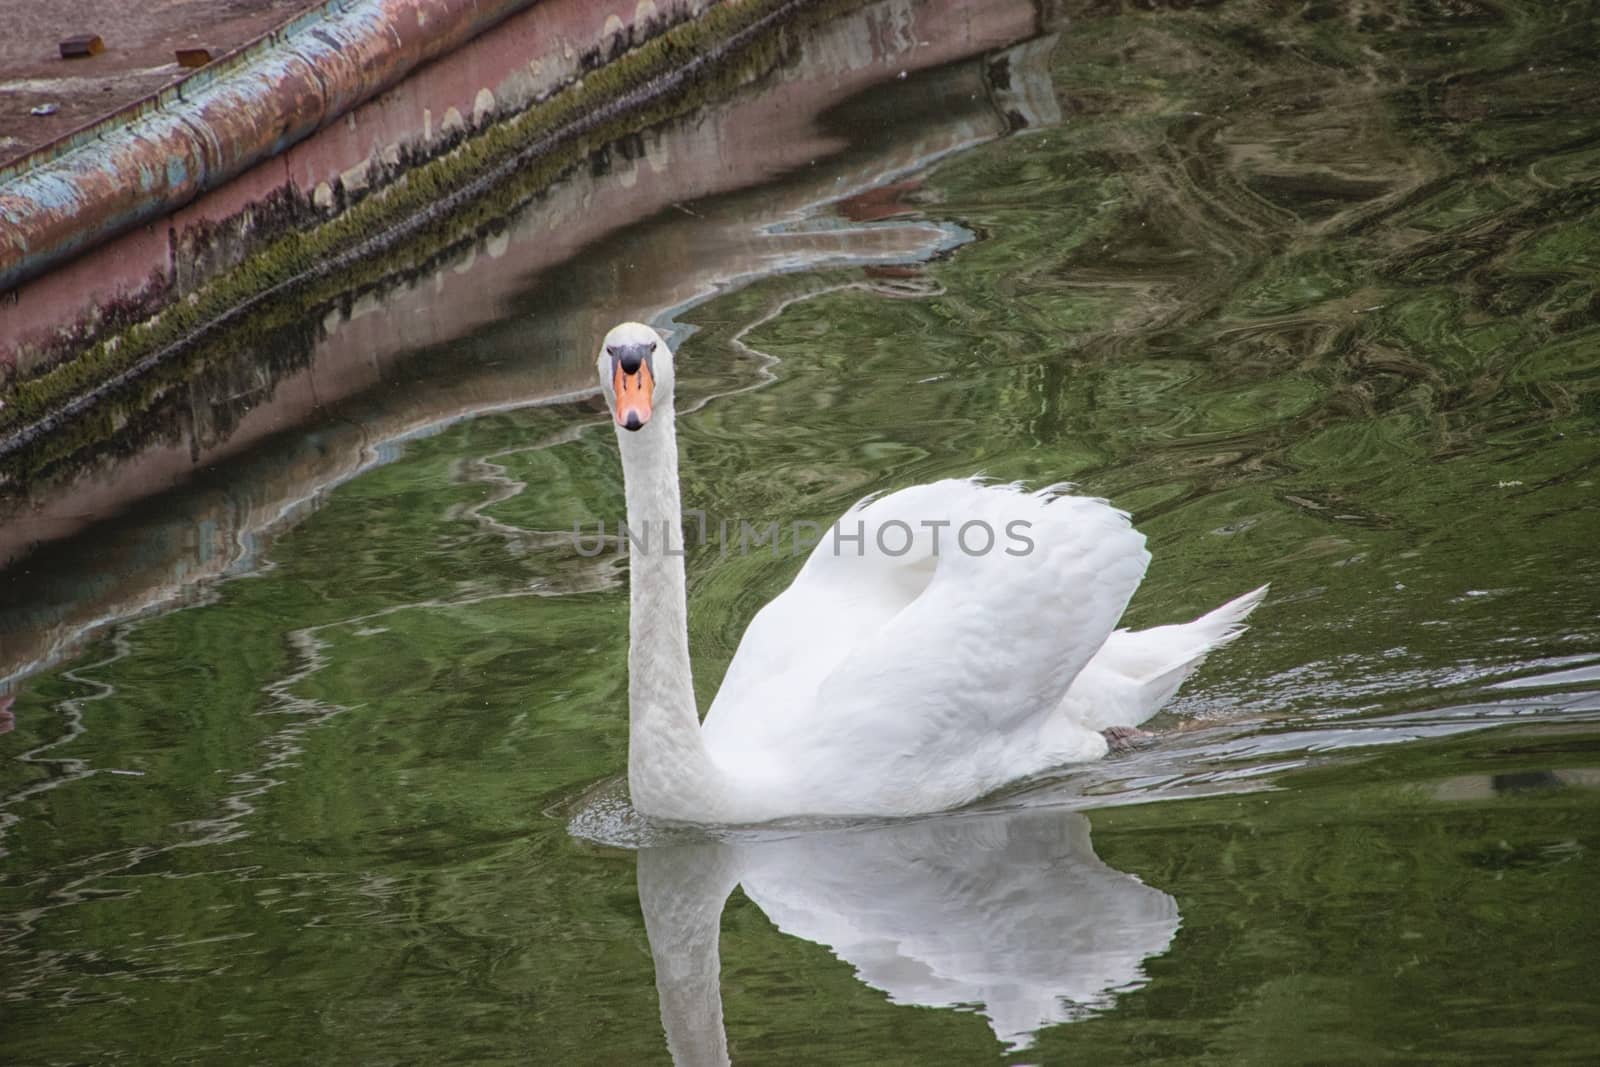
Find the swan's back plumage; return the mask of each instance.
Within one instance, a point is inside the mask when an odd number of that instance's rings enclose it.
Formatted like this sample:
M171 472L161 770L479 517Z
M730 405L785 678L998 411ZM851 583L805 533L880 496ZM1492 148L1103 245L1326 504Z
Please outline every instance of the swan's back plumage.
M907 489L856 505L825 535L790 588L761 611L747 632L702 730L714 760L764 795L784 792L793 807L819 814L927 810L957 804L1053 763L1102 755L1105 743L1097 734L1052 720L1069 687L1114 629L1149 562L1143 539L1123 513L1097 499L954 478Z

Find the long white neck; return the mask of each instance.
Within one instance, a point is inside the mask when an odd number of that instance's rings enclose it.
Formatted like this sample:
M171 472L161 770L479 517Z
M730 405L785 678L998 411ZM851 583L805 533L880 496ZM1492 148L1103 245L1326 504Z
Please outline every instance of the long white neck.
M634 807L645 815L688 821L715 821L724 798L724 777L706 752L695 704L688 646L685 569L674 411L669 394L640 431L617 430L623 465L630 544L629 785Z

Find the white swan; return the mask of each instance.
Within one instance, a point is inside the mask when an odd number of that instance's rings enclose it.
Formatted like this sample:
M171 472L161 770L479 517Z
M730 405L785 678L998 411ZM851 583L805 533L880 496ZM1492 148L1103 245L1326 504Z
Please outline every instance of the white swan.
M1147 566L1149 555L1125 514L1098 500L955 478L858 502L823 537L791 585L752 619L702 726L691 683L675 418L673 354L656 330L626 322L606 334L597 368L615 424L623 464L628 527L637 537L630 550L629 785L633 805L646 816L697 823L753 823L799 815L902 815L956 808L1007 784L1063 764L1098 759L1109 749L1101 730L1134 727L1157 711L1208 652L1234 638L1267 589L1255 590L1192 622L1135 632L1114 629Z

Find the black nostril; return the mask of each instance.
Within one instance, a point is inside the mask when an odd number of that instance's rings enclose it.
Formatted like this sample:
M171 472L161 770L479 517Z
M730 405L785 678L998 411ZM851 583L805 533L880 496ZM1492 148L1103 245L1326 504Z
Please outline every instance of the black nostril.
M627 416L624 425L625 428L631 431L636 431L640 429L643 424L639 418L638 414L634 412L630 412Z

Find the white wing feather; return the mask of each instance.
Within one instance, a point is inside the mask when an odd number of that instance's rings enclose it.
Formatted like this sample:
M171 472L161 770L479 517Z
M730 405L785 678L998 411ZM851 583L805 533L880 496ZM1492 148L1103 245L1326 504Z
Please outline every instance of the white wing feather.
M840 520L845 533L865 536L841 544L825 537L789 590L763 609L747 632L702 731L718 763L772 793L807 794L803 806L818 813L911 810L954 805L1074 754L1053 718L1074 679L1106 641L1144 573L1149 557L1126 515L1099 500L953 479L912 488L859 505ZM896 554L910 532L912 544ZM966 550L958 537L967 526Z

